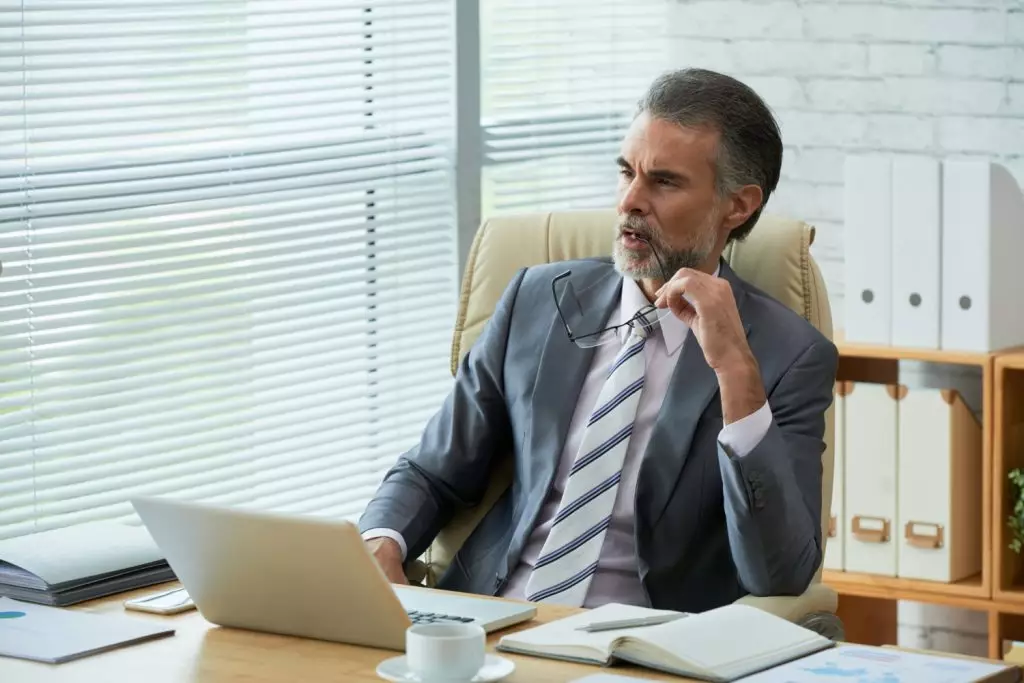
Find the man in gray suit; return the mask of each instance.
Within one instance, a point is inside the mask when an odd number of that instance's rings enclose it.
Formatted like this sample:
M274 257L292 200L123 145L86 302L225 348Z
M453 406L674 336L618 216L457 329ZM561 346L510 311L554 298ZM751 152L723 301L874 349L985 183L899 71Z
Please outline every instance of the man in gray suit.
M685 70L660 76L645 94L620 150L619 225L612 259L590 259L524 268L510 282L480 338L462 360L453 389L415 447L400 458L365 511L359 529L390 580L404 582L403 564L421 555L456 510L480 502L497 458L514 457L514 483L480 522L440 581L441 588L588 607L612 601L697 612L732 602L744 595L797 595L808 586L820 562L821 459L826 409L830 406L838 357L833 344L797 314L737 277L720 256L729 239L742 239L752 228L779 179L783 144L771 113L754 91L732 78L704 70Z

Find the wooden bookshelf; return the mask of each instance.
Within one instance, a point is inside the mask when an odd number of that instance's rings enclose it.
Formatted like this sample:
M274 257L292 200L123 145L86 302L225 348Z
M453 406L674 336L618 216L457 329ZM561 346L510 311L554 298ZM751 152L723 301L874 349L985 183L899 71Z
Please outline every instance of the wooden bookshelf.
M835 340L841 356L837 380L898 383L899 361L921 361L934 363L978 366L982 376L982 494L978 504L982 510L982 570L980 574L958 582L946 583L842 571L824 570L823 580L840 594L840 613L851 641L885 645L895 637L896 601L905 600L970 609L987 613L989 628L989 657L1001 657L1004 639L1024 639L1024 553L1017 555L1008 548L1011 536L1005 522L1012 508L1008 472L1015 467L1024 467L1024 348L984 353L907 348L848 343L838 333Z

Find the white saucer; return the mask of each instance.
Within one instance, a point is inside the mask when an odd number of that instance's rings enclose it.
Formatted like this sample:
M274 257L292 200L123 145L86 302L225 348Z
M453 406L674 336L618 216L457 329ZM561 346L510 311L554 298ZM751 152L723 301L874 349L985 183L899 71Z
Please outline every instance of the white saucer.
M465 683L491 683L507 677L516 669L513 661L494 655L486 654L484 666L472 679L468 679ZM430 683L409 671L405 656L399 656L384 661L377 667L376 672L383 679L397 683Z

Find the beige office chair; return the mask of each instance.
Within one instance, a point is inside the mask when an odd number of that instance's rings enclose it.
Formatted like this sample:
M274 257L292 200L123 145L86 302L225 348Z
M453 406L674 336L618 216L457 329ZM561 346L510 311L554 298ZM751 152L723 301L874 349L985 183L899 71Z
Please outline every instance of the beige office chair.
M460 359L477 338L509 281L520 267L562 260L610 254L616 223L615 211L575 211L540 214L511 215L485 221L475 236L466 267L452 347L451 368L454 374ZM831 312L822 276L808 250L814 236L813 228L802 222L764 215L745 241L728 245L724 257L741 278L762 289L799 313L831 339L832 332ZM477 507L456 514L410 573L411 578L431 586L444 573L453 556L488 509L510 484L511 461L507 458L497 466L485 498ZM820 582L820 567L811 585L802 596L756 597L748 596L739 600L807 626L836 640L842 637L841 625L834 614L837 606L837 593ZM827 416L823 465L822 518L823 539L828 538L833 476L833 417L831 408Z

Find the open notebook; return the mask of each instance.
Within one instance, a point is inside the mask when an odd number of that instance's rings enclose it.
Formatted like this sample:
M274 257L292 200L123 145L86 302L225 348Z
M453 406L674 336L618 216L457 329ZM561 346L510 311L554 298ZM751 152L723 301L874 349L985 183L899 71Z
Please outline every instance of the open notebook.
M590 633L576 629L591 623L661 614L663 611L618 604L609 604L580 614L502 637L497 648L503 651L604 665L620 660L673 674L713 681L728 682L782 663L831 647L833 642L811 631L755 607L734 604L688 616L660 625Z

